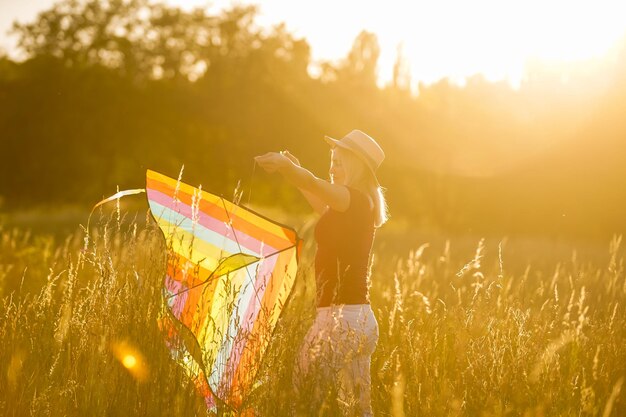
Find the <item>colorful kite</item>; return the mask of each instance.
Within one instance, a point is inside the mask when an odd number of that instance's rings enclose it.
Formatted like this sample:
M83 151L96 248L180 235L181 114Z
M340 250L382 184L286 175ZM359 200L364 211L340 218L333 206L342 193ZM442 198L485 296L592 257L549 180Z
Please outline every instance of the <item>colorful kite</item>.
M173 356L191 377L211 408L223 406L239 411L245 408L245 400L255 387L255 379L278 319L294 285L300 246L300 241L294 230L275 223L241 206L153 171L148 170L146 190L151 212L165 236L168 249L167 272L164 282L164 295L167 307L159 322L166 335Z

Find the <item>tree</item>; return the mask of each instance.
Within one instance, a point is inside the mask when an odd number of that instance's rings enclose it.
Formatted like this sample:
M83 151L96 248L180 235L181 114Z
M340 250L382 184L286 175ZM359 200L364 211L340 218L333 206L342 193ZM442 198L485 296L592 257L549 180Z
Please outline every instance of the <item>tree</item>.
M339 81L354 84L360 87L366 87L375 88L377 77L377 65L380 54L380 47L376 35L370 32L362 31L356 38L348 55L342 66L339 68L338 75Z
M14 24L14 31L19 37L18 47L22 49L29 58L40 57L49 57L61 60L66 67L83 68L98 65L113 69L130 78L163 78L172 79L194 75L208 60L216 55L213 51L219 42L220 32L217 19L199 9L189 13L160 4L152 4L145 0L112 0L108 1L92 0L83 1L71 0L62 0L46 11L40 13L36 21L26 24Z
M397 50L396 60L393 67L393 73L392 86L395 90L405 92L410 92L411 86L411 79L410 66L404 53L404 52L402 43L398 45Z

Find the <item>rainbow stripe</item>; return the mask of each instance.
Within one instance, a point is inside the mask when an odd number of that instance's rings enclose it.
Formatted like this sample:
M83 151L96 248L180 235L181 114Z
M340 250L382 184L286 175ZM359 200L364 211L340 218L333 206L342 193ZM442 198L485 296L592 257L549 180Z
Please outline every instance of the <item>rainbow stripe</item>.
M294 285L300 245L300 241L294 230L271 221L249 210L226 200L148 169L146 189L149 205L153 216L165 236L168 248L167 272L164 282L164 295L168 312L160 323L168 338L168 343L175 358L187 371L207 399L207 404L224 404L235 410L239 410L253 385L264 354L283 308Z

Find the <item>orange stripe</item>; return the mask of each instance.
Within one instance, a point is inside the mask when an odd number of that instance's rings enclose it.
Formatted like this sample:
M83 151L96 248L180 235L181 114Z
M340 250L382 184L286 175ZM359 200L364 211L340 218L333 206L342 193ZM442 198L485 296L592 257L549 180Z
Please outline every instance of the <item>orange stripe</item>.
M195 311L196 311L194 318L194 326L190 329L195 336L200 346L204 346L206 337L210 335L205 330L202 340L199 339L201 332L213 318L209 316L212 306L215 292L219 279L213 279L204 289L202 293L202 302L197 303Z
M207 314L207 310L210 306L218 279L213 279L205 283L212 272L200 267L190 268L185 276L180 266L185 264L188 260L184 257L179 255L171 256L167 264L167 273L170 278L184 284L187 288L191 288L186 291L187 297L179 320L197 336L199 328L202 323L196 318L202 318L203 314ZM201 295L204 302L200 304L202 308L198 308L198 301ZM195 324L192 329L193 322Z
M279 249L293 245L293 241L288 239L295 239L295 233L291 230L278 226L285 236L277 235L230 212L230 219L233 223L233 226L260 241L264 241L273 248ZM199 208L202 212L223 222L229 221L229 216L222 205L215 204L205 199L200 199ZM147 179L147 187L163 193L173 198L175 190L166 184L156 180ZM191 206L193 196L179 189L177 196L180 201Z
M290 234L296 235L291 230L281 227L281 230L285 232L285 238L270 232L231 213L230 218L235 228L251 236L260 241L264 241L273 248L280 249L287 247L294 244L289 238L295 240L295 236L291 237ZM202 198L199 204L199 208L202 212L223 222L227 222L229 218L223 206L215 204ZM146 188L158 191L173 198L175 190L170 186L155 179L148 178ZM193 196L179 189L177 196L180 201L191 206Z
M187 291L188 294L181 316L185 316L185 320L181 320L197 337L199 328L203 324L204 320L197 320L200 312L208 314L208 312L213 301L213 296L219 279L212 279L204 285L198 286ZM196 325L192 327L192 323L196 323Z
M205 281L210 275L212 272L201 267L189 268L185 274L181 268L181 264L184 265L186 258L180 255L167 262L167 275L174 280L183 283L188 288L198 285ZM198 268L200 269L199 273L197 272Z

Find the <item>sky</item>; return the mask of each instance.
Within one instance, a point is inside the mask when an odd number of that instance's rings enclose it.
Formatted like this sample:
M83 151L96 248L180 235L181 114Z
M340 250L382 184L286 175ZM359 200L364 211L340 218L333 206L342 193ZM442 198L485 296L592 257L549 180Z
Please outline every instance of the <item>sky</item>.
M361 30L367 30L377 35L381 48L379 64L379 84L384 85L392 78L392 70L399 44L409 64L414 82L432 83L446 77L461 85L466 77L479 73L491 81L504 80L515 86L520 83L528 60L539 60L560 65L574 65L578 62L610 58L617 42L626 37L626 23L623 0L457 0L417 1L325 0L305 1L283 0L239 0L236 4L257 4L260 8L257 23L264 28L285 21L288 30L296 36L306 38L311 46L314 63L325 59L336 62L346 56L354 40ZM15 40L5 34L14 19L23 22L33 21L39 11L50 7L55 0L0 0L0 48L13 54ZM235 3L227 0L164 0L167 3L185 8L204 7L216 12Z

